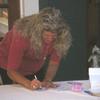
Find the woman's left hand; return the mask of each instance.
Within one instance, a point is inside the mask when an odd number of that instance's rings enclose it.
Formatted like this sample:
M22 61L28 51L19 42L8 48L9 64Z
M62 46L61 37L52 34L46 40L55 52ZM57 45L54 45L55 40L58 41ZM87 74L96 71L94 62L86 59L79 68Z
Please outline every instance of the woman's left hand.
M55 84L51 81L44 81L41 83L42 87L49 88L56 88L57 86L57 84Z

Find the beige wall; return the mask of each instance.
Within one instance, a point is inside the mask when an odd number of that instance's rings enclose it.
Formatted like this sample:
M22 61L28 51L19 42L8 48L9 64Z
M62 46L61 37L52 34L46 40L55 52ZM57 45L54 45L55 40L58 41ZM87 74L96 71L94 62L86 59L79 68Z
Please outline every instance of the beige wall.
M21 17L27 16L35 13L38 13L39 9L39 0L20 0L20 13Z

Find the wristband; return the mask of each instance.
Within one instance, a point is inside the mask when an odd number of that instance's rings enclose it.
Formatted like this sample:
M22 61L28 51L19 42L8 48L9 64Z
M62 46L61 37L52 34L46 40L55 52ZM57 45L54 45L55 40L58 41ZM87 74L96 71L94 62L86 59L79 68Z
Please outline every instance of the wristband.
M44 81L47 82L52 83L52 80L48 80Z

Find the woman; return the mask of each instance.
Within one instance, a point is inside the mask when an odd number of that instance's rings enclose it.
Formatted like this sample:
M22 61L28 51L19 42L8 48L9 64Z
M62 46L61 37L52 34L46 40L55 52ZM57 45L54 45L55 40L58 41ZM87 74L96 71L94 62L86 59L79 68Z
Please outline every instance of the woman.
M18 20L16 22L12 29L9 31L1 42L0 47L0 65L3 73L5 69L7 71L7 75L4 76L9 77L12 81L22 85L27 88L30 89L37 89L41 87L55 87L55 85L51 82L53 79L56 73L60 63L62 57L63 57L66 55L71 44L71 35L69 30L69 26L65 23L64 19L63 19L59 10L54 8L44 8L37 14L32 15ZM49 57L49 62L48 66L44 79L40 82L39 80L35 79L33 79L29 80L28 76L33 76L33 72L35 75L42 67L47 57L48 59ZM4 77L3 80L6 80ZM3 76L4 74L2 74L2 78Z

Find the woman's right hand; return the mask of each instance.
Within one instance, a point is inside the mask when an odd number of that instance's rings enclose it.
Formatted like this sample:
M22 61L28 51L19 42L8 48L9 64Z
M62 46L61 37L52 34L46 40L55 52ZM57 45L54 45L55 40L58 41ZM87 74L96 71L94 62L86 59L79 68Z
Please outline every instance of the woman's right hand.
M37 89L41 87L41 82L40 81L35 79L31 81L27 79L27 78L20 74L15 70L9 69L8 67L7 72L7 73L10 79L15 82L22 85L23 86L31 90L33 90Z
M39 80L35 79L31 81L31 88L34 90L41 88L41 82Z

